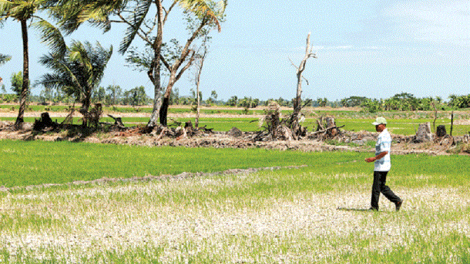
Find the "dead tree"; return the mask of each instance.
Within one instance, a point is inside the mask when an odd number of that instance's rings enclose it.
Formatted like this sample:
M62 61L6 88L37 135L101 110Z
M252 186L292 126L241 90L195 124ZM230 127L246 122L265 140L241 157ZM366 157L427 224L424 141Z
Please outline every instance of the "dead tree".
M330 117L320 116L320 117L317 121L317 128L313 135L322 140L329 138L333 138L338 135L342 135L341 134L340 128L344 127L344 125L339 127L336 124L335 119L334 117Z
M453 134L453 127L454 117L454 113L452 110L451 117L451 123L450 132L450 136L454 135Z
M118 127L119 128L125 128L125 126L122 122L122 118L120 117L115 117L109 114L107 115L112 118L115 122L114 125Z
M278 103L273 101L269 104L267 111L266 109L264 118L260 119L260 125L264 122L266 122L268 132L271 134L272 138L276 138L277 134L277 129L280 124L280 107Z
M434 101L432 101L431 104L434 110L434 114L433 127L434 131L436 131L436 127L437 113L437 109Z
M310 58L317 58L317 54L312 52L313 46L310 45L310 37L311 33L309 33L307 37L306 44L306 50L305 55L303 59L298 67L291 61L292 65L297 69L296 76L297 74L297 88L296 97L294 101L294 111L293 111L291 128L295 134L300 129L299 124L299 115L302 107L301 103L302 83L302 79L305 79L308 86L308 80L303 77L302 74L305 69L306 62Z
M208 52L208 45L209 37L210 36L206 35L203 41L203 43L201 47L203 50L198 56L197 54L197 60L195 64L196 68L195 82L196 86L197 110L195 121L195 127L197 128L199 127L200 107L200 99L201 101L199 89L200 85L200 81L203 67L204 66L204 62Z

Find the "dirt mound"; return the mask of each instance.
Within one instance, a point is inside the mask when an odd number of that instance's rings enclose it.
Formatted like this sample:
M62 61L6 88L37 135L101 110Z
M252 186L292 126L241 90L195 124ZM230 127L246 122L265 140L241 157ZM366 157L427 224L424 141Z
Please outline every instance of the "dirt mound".
M362 131L356 132L344 131L341 136L326 142L316 139L313 133L308 133L307 136L299 140L273 140L259 141L255 140L260 132L244 132L235 136L231 133L223 132L202 132L196 133L192 136L182 137L162 137L155 133L144 133L139 129L130 129L125 132L113 131L105 133L104 131L82 133L78 132L72 133L66 130L58 132L41 132L33 131L30 126L25 126L26 128L22 130L13 130L11 122L0 122L0 139L23 140L62 141L127 145L150 146L201 147L226 148L260 148L282 150L296 150L308 152L313 151L342 151L375 152L372 142L376 141L377 133ZM393 154L415 154L426 153L432 155L449 155L449 149L453 148L453 142L465 141L465 137L454 137L452 143L444 140L434 142L418 143L413 143L413 136L394 136Z

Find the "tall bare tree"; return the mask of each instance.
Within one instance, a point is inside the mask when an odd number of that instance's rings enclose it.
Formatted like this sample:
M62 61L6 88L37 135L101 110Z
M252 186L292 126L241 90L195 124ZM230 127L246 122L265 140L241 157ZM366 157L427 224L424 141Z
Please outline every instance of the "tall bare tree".
M197 109L195 121L195 126L197 129L199 125L200 109L200 103L201 99L200 92L200 85L202 70L204 66L204 62L208 53L210 37L209 34L210 31L206 31L205 36L199 49L197 53L198 53L196 61L194 65L195 67L195 77L194 79L196 87L196 105Z
M302 82L304 78L307 82L307 86L309 81L302 76L303 72L305 69L306 63L309 58L317 58L317 54L312 52L313 48L313 46L311 46L310 39L311 33L308 33L307 39L306 42L306 49L305 54L303 59L298 67L291 61L292 65L297 69L296 76L297 74L297 88L296 97L294 100L294 107L293 118L292 122L294 128L297 124L298 126L300 112L302 107L301 102L302 86Z

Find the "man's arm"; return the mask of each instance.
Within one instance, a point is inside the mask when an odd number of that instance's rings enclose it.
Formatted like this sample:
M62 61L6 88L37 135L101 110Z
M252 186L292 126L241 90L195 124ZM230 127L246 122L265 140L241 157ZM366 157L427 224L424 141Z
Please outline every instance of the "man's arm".
M371 163L369 162L373 162L377 160L381 159L388 154L388 151L385 151L378 154L378 155L374 157L366 158L365 161Z

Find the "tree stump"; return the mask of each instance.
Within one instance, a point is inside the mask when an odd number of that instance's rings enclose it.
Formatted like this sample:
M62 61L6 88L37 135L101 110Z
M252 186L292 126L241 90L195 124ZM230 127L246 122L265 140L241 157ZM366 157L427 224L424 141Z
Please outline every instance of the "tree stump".
M48 113L49 112L43 112L45 113L41 113L41 117L39 120L35 120L34 124L33 125L33 130L39 131L44 129L47 128L53 128L55 129L58 125L57 123L53 122Z
M320 117L317 121L317 128L315 132L313 133L317 139L318 138L324 140L328 138L333 138L341 134L340 129L340 128L344 127L344 125L339 127L336 125L334 117L328 117L320 116Z
M194 130L194 128L192 123L189 119L189 121L185 122L184 128L186 132L187 133L191 136L195 133Z
M268 127L268 130L271 134L274 139L277 135L276 133L278 128L280 124L280 105L276 102L272 101L268 106L268 108L266 112L265 119L264 119Z
M328 132L331 137L333 137L337 135L339 131L336 125L334 117L327 117L326 120L326 125L329 130Z
M109 114L107 115L112 118L113 118L115 122L114 125L120 128L125 128L125 126L122 121L121 117L115 117Z
M417 132L415 137L415 141L419 143L424 142L428 142L433 140L433 136L431 132L431 129L430 122L425 122L427 123L420 124Z
M188 128L192 130L193 128L192 122L190 120L186 122L185 123L185 127L183 128L187 129L188 129Z
M325 130L324 123L324 116L320 116L318 120L317 118L316 124L317 122L317 126L316 131L320 131Z
M235 127L231 127L233 128L228 131L228 135L230 135L234 137L239 137L243 135L243 132L239 129Z
M436 132L436 136L440 138L441 137L445 137L443 136L447 135L445 125L439 125L437 128Z

